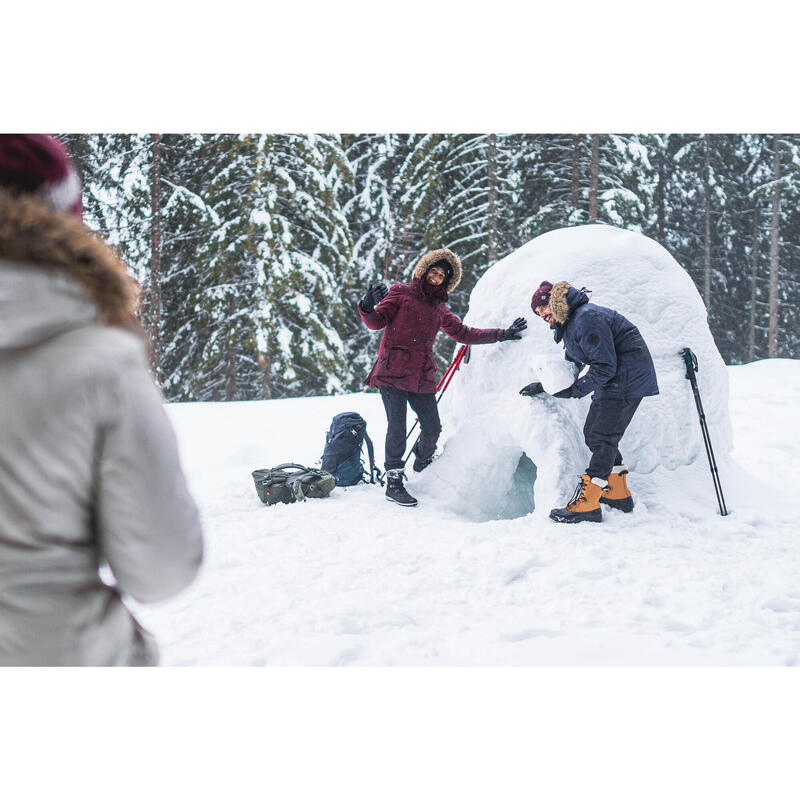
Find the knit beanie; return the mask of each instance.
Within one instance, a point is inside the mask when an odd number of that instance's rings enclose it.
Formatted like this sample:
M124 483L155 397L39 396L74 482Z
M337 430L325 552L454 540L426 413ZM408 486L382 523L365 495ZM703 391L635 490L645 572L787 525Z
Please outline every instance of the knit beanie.
M538 307L549 304L551 292L553 284L547 281L543 281L534 293L531 302L531 309L535 312Z
M82 218L82 204L80 180L63 146L55 137L41 134L0 134L0 186L17 193L30 194L57 211L69 211Z

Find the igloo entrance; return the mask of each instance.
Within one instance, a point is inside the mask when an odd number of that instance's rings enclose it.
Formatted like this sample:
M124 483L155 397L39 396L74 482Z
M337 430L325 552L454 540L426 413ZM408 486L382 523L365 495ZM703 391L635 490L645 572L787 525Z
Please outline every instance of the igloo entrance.
M494 516L497 519L514 519L532 513L535 507L535 496L534 487L537 471L535 463L523 452L520 456L511 480L511 485L507 493L503 496Z

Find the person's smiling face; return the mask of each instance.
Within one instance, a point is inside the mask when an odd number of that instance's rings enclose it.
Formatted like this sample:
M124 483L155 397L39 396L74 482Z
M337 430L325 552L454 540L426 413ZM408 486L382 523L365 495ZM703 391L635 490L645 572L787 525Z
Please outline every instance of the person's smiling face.
M445 279L446 275L445 271L437 266L433 266L426 271L426 279L428 283L437 286L441 285Z
M553 324L555 320L554 319L552 311L549 305L538 306L534 312L549 324Z

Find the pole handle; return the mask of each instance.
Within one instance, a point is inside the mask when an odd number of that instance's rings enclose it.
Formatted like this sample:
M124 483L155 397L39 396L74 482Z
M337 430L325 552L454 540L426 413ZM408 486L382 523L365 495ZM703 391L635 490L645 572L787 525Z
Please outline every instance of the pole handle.
M682 349L679 354L682 356L686 367L686 379L692 380L693 374L699 372L699 366L697 358L691 349L687 346Z

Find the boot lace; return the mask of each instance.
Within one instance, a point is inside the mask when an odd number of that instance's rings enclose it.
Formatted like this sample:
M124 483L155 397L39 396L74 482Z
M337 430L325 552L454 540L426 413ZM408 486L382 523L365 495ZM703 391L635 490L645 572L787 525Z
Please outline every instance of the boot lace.
M580 477L580 480L575 490L571 499L567 504L568 508L585 499L585 485L582 477Z

